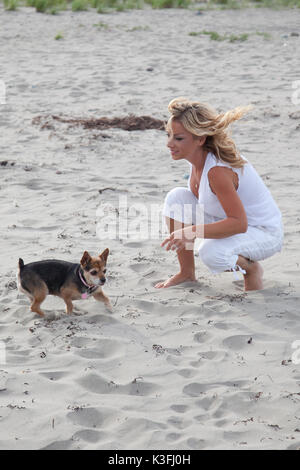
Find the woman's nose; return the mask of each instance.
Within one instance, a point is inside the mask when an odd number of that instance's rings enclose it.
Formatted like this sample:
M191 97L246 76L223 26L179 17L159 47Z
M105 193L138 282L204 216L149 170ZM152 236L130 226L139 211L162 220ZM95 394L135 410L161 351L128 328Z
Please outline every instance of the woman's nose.
M167 142L167 147L170 148L173 146L173 143L171 138L169 138Z

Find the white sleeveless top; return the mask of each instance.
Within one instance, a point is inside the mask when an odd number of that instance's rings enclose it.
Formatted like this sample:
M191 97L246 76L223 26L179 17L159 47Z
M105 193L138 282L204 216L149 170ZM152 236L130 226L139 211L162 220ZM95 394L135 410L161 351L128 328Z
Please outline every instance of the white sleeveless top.
M207 156L200 181L198 197L199 203L203 205L204 211L208 215L222 219L227 217L217 197L212 191L209 184L208 173L211 168L217 166L221 166L231 168L234 172L238 174L239 182L237 193L244 206L248 221L248 225L264 228L271 231L282 230L282 226L281 213L272 196L269 190L266 186L261 178L248 160L242 157L247 163L241 168L232 168L228 163L218 160L213 153L209 152ZM190 164L190 174L188 184L190 190L190 181L192 169L192 164Z

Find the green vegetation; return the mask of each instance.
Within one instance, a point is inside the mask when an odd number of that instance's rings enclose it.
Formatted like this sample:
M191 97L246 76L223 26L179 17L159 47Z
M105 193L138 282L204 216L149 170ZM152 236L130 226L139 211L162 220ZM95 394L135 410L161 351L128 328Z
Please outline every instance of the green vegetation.
M62 34L60 33L58 33L55 37L54 39L56 40L60 40L64 38Z
M211 40L218 41L223 41L227 39L226 35L221 36L220 34L214 31L205 31L205 30L199 33L200 34L207 35L209 36Z
M187 8L191 6L192 2L191 0L145 0L147 4L151 5L153 9L179 8Z
M105 30L109 29L109 25L108 24L103 22L100 22L96 24L93 24L93 26L99 29L105 29Z
M264 32L256 32L255 34L259 36L261 36L266 40L270 40L272 37L270 33Z
M239 35L237 35L231 34L228 39L229 39L230 42L240 41L241 42L246 41L248 39L249 35L248 33L243 33Z
M230 42L242 42L246 41L249 37L251 35L258 35L264 37L264 39L271 39L271 35L268 33L263 32L249 33L243 33L238 35L234 34L228 34L220 35L218 32L214 31L210 31L202 30L204 31L196 32L192 32L188 34L191 36L198 36L205 35L209 36L211 40L218 41L223 41L227 40Z
M290 8L296 7L300 8L300 0L208 0L205 6L201 7L200 10L221 9L231 9L254 8L271 8L275 9Z
M17 0L4 0L4 4L5 10L10 11L15 11L19 5L19 1Z
M229 35L225 34L226 35L220 35L218 32L214 31L208 31L204 30L200 32L192 32L188 34L191 36L207 35L209 36L211 40L218 41L223 41L228 40L231 42L240 41L244 41L248 39L249 34L245 33L239 35L235 35L233 34Z
M2 0L5 10L14 11L20 6L30 6L35 8L37 12L51 14L55 14L62 10L71 9L75 12L84 11L92 8L103 14L104 13L134 9L143 9L146 5L156 9L179 8L191 9L195 11L200 10L209 10L255 8L271 8L275 9L286 8L300 8L300 0L209 0L199 8L197 5L197 0ZM218 41L223 39L214 39Z
M67 8L66 0L24 0L26 1L26 5L29 6L36 8L36 11L42 13L46 13L55 14L59 11Z
M126 29L127 32L144 31L150 31L150 27L148 26L137 26L132 28Z
M276 8L274 9L285 8L296 7L300 8L300 0L254 0L255 4L256 7L269 8Z
M89 7L89 3L88 0L73 0L71 4L71 7L72 11L76 12L79 11L87 11Z

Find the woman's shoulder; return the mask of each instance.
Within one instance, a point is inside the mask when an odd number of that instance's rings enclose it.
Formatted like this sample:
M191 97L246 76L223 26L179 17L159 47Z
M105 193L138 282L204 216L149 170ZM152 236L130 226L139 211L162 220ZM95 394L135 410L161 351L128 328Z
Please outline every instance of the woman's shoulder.
M245 163L246 164L239 168L237 168L231 165L230 163L223 160L222 160L215 155L211 152L210 151L207 157L208 157L210 161L210 166L227 167L232 169L233 170L239 170L241 169L249 163L248 159L241 155L241 157L244 161Z
M238 190L240 182L240 177L242 176L243 172L242 168L246 166L239 168L232 167L228 162L225 162L219 159L213 154L210 154L210 161L207 170L207 176L211 190L214 194L216 188L224 188L228 187L233 183L236 190Z

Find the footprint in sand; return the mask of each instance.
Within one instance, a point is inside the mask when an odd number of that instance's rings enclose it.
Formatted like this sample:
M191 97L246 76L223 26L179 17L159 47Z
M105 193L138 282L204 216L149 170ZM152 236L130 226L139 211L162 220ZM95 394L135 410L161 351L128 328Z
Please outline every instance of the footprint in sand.
M174 442L180 439L181 437L182 439L182 435L177 433L170 433L166 435L166 440L172 442Z
M184 419L181 417L177 415L175 416L170 416L170 417L167 421L168 424L178 429L182 430L188 428L191 424L191 420L189 419Z
M52 371L54 372L49 371L51 372L46 372L40 373L40 375L45 377L52 381L57 381L67 376L68 374L68 372L64 371Z
M71 345L76 348L75 353L81 357L87 358L100 359L110 359L114 357L123 356L125 351L125 347L115 340L103 339L95 341L93 339L84 337L76 337L71 341Z
M79 408L67 414L67 418L75 425L79 425L88 428L99 428L107 426L109 423L115 419L116 414L114 410L106 408L104 409L98 409L91 407L87 408Z
M110 325L120 323L118 320L113 317L111 313L109 313L109 312L105 315L98 313L94 315L89 316L86 320L87 323L92 324L100 324L101 326L106 325ZM101 304L99 301L100 306L96 305L96 308L101 308L105 309L105 306Z
M205 441L204 439L190 438L187 441L187 445L192 449L197 450L204 449L206 446Z
M190 408L186 405L172 405L170 408L174 411L178 413L183 413L188 412L186 411Z
M230 349L239 351L241 350L248 349L250 348L253 341L253 340L250 334L246 335L236 335L225 338L223 341L224 346L225 346Z
M71 449L74 445L74 441L71 439L67 440L59 441L54 441L54 442L44 447L39 450L66 450Z
M193 369L189 369L185 368L187 369L182 369L177 371L178 374L185 378L191 378L197 374L199 372Z
M80 439L89 443L97 443L107 437L106 433L88 429L87 429L76 432L73 437L75 439Z
M197 383L193 383L186 385L183 389L183 393L190 396L195 397L199 397L200 395L210 391L210 392L215 391L221 388L224 388L231 391L234 387L237 391L243 389L244 387L249 385L249 381L243 380L237 380L235 381L231 381L216 383L209 383L205 384Z
M209 410L211 410L216 407L219 406L220 402L220 398L216 395L212 395L214 396L208 396L203 398L199 400L195 403L197 407L206 412Z
M142 273L148 270L149 270L149 264L142 263L138 263L136 264L132 264L128 267L134 271L138 273Z
M189 396L194 397L198 397L202 394L205 393L210 390L214 387L214 384L204 384L196 383L192 383L187 385L183 387L183 393Z
M228 314L232 313L232 309L230 309L228 303L222 301L208 300L201 303L202 308L204 308L206 312L206 316L211 314L216 316L219 314L224 314L228 315Z
M205 330L202 331L198 332L194 335L194 337L193 338L195 342L200 343L202 343L201 344L206 342L213 336Z
M221 361L226 357L227 353L224 351L203 351L198 353L201 359L208 360L216 360ZM192 366L192 363L191 364Z
M133 380L132 382L124 385L118 384L112 381L108 381L101 376L97 374L90 373L86 376L78 380L77 383L90 392L101 394L114 394L127 395L148 396L155 395L159 392L159 387L152 383L145 382Z

